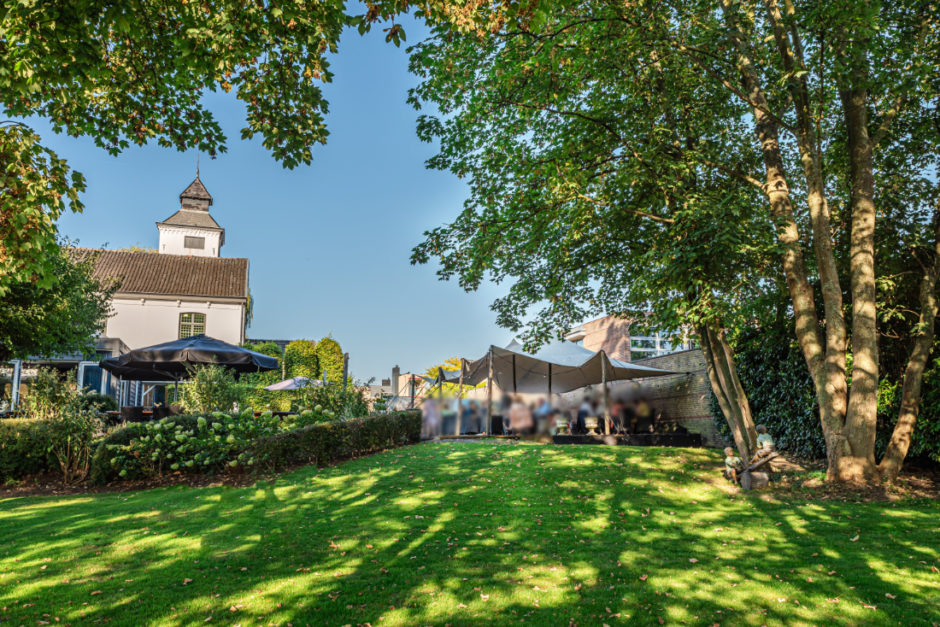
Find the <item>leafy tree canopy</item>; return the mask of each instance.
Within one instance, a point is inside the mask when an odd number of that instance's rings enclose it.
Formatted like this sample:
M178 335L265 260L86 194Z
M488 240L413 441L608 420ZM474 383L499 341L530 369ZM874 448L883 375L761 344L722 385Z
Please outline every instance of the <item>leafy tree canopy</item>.
M48 260L56 280L51 285L46 286L29 281L14 282L3 297L3 305L0 309L0 362L32 356L47 356L66 353L94 354L94 338L103 328L110 310L110 298L116 286L101 286L93 276L94 257L78 260L69 258L60 247L50 251Z
M221 0L158 2L151 0L117 0L105 3L81 0L70 2L5 2L0 11L0 296L12 281L37 280L48 286L52 280L52 266L43 260L55 246L55 222L67 204L73 212L82 210L78 197L85 181L52 152L40 146L38 136L21 123L36 116L48 120L55 131L89 138L114 155L131 145L152 142L179 150L196 149L212 156L225 151L227 138L202 97L208 92L232 93L246 108L246 122L239 132L242 140L260 136L264 146L287 168L311 162L311 146L325 142L328 134L324 121L328 108L321 86L332 79L327 55L336 53L340 35L346 25L357 25L360 33L410 7L400 0L385 0L369 5L366 12L348 11L345 2ZM386 28L386 40L399 44L405 36L398 24Z

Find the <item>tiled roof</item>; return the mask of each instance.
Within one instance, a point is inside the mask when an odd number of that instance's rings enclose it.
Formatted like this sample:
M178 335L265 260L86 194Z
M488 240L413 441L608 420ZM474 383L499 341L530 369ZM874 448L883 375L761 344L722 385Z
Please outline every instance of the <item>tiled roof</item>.
M211 206L212 202L212 198L198 176L180 195L180 199L189 198L207 201Z
M94 277L102 281L114 278L120 282L117 294L150 294L154 295L235 298L244 299L248 297L248 280L249 260L242 258L199 257L156 253L78 248L70 248L70 253L81 260L97 254Z
M222 228L218 224L207 211L199 210L195 210L183 208L179 210L160 224L190 226L205 228L218 229Z

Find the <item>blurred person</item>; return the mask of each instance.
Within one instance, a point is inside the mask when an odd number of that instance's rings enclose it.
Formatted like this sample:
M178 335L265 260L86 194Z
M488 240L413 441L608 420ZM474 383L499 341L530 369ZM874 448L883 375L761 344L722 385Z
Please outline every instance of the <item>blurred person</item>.
M639 397L634 404L634 411L636 415L636 424L635 433L651 433L653 430L653 416L652 409L647 400L643 397Z
M472 433L477 433L481 432L478 428L480 420L480 409L477 401L474 400L470 402L468 410L466 426L464 426L465 432Z
M535 422L536 432L540 435L544 435L549 433L551 415L553 411L548 397L542 397L533 412Z
M422 436L423 439L431 439L439 436L441 417L440 407L437 400L433 397L425 400L422 407L423 411Z
M572 433L582 434L586 433L585 418L594 415L593 405L591 397L586 395L583 399L576 416L575 427Z
M509 419L510 427L514 433L521 434L527 434L531 433L533 425L533 420L532 413L528 406L523 401L521 396L517 395L514 399L509 411Z

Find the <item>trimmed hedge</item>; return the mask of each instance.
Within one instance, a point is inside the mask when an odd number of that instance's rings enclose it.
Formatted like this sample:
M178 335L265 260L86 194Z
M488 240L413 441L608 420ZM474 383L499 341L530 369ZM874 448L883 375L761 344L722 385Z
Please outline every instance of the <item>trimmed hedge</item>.
M251 449L264 467L272 470L295 464L314 463L319 465L376 452L385 449L415 443L420 440L421 426L421 414L415 411L406 411L330 423L316 424L258 439Z
M359 456L389 448L420 441L421 417L418 411L394 413L344 421L313 424L296 429L258 438L252 441L244 453L258 461L258 466L272 470L295 464L310 463L323 464L342 459ZM111 464L111 459L115 454L116 447L126 447L146 432L145 424L133 424L113 432L98 443L92 457L89 478L93 484L103 484L120 479L118 468ZM165 424L182 427L184 431L196 431L199 416L181 415L164 419Z
M50 443L49 433L50 425L48 421L35 419L2 419L0 423L0 482L58 469L57 461L49 452Z

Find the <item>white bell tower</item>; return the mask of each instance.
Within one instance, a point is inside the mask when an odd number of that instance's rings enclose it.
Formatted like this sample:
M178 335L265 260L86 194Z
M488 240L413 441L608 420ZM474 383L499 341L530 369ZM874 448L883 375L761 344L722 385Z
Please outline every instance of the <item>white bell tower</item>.
M165 221L156 223L159 233L159 253L194 256L219 257L221 248L224 243L224 231L212 217L209 212L209 208L212 204L212 198L201 181L197 170L197 177L180 195L180 209Z

